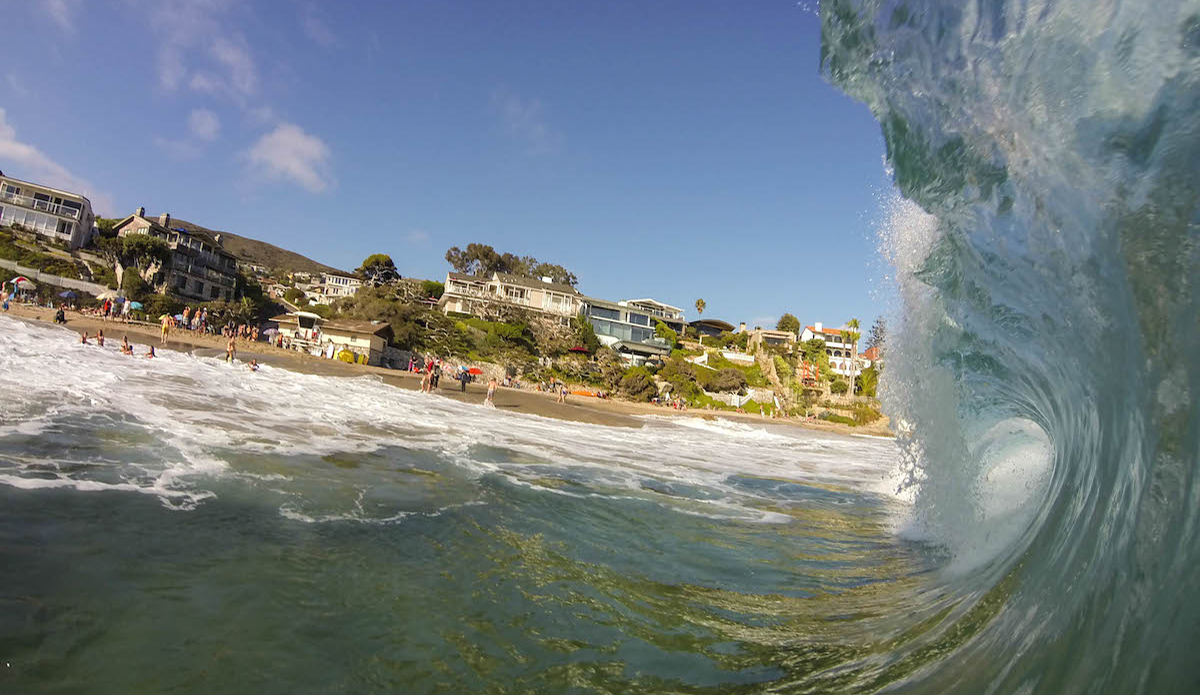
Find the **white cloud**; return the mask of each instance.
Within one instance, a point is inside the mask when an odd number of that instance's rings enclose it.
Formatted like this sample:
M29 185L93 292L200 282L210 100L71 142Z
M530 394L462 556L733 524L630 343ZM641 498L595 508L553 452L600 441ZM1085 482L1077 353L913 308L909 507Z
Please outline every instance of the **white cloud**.
M41 0L41 6L51 20L65 32L69 34L75 34L75 15L81 0Z
M8 123L5 109L0 106L0 161L7 167L16 166L7 173L18 177L87 196L91 201L95 210L112 214L116 209L110 196L97 190L90 182L73 174L65 167L32 145L17 140L16 130Z
M249 163L251 174L256 174L268 180L294 182L314 194L328 190L332 183L329 163L331 152L327 144L317 137L307 133L297 125L289 123L280 123L275 129L261 137L244 155Z
M429 234L423 230L411 230L405 235L404 240L411 244L423 244L429 242Z
M544 108L539 98L524 98L505 87L500 87L492 93L492 107L498 113L507 132L515 139L523 143L531 154L540 155L554 154L562 148L565 138L563 134L549 124L544 114Z
M233 40L226 37L219 37L215 40L210 48L210 53L215 60L226 68L229 74L228 78L231 86L238 93L248 96L256 93L258 85L258 77L257 68L245 38L239 35Z
M337 36L332 32L319 15L317 7L313 4L308 4L301 20L301 26L306 36L319 45L327 48L337 44Z
M219 136L220 128L220 122L218 117L214 112L204 109L196 109L191 112L188 121L188 126L191 133L195 138L205 141L213 141Z

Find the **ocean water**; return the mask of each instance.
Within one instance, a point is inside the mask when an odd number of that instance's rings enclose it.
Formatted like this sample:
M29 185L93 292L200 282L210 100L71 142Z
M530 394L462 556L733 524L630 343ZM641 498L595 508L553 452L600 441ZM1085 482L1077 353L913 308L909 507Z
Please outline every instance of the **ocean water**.
M153 361L77 344L71 332L0 317L0 693L764 692L1199 693L1200 598L1200 288L1200 2L1037 1L901 2L835 0L821 3L822 69L833 84L866 103L881 122L897 191L881 197L880 250L890 269L881 294L892 303L883 398L900 435L897 440L836 436L783 427L662 417L628 429L559 422L392 389L370 378L348 380L243 368L172 351Z

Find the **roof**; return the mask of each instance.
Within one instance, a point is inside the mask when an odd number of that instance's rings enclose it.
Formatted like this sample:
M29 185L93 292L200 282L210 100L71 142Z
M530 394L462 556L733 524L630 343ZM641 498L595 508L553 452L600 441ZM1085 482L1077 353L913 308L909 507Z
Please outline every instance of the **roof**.
M635 303L652 305L677 312L683 312L681 308L666 304L650 298L644 298L640 299L636 299L626 300L626 302L630 304Z
M867 349L867 350L860 354L860 357L874 361L878 360L881 352L879 346L874 346Z
M40 188L57 193L83 199L87 201L90 207L91 201L87 197L81 194L63 190L44 184L23 180L10 176L4 174L0 171L0 177L16 182Z
M805 327L806 329L815 334L822 334L841 335L842 331L840 329L824 328L818 331L815 327L810 325Z
M223 248L220 242L212 235L207 232L198 229L168 228L160 224L157 217L141 216L135 214L128 216L117 223L114 228L121 228L135 217L149 224L152 228L164 233L173 232L197 238L213 246L219 253L236 258L233 254ZM173 223L182 221L171 218Z
M574 287L562 283L548 282L538 279L497 272L494 278L503 283L512 284L531 288L548 290L571 295L581 295Z
M488 278L483 278L467 274L455 272L452 271L447 273L447 278L467 282L473 282L482 284L488 282Z
M390 324L385 322L375 323L368 321L342 320L327 320L321 326L321 330L325 332L331 331L361 333L365 334L378 335L392 330Z
M724 331L732 332L735 328L733 325L724 321L716 319L698 319L689 323L690 326L704 326Z

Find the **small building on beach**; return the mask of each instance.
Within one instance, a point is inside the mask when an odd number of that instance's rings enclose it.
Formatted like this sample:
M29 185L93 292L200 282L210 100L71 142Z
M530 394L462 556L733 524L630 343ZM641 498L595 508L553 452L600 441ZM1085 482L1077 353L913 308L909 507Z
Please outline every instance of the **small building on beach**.
M326 357L376 366L381 364L386 346L392 335L391 326L385 322L377 322L334 319L324 319L315 313L299 311L277 316L271 319L287 345L296 350Z

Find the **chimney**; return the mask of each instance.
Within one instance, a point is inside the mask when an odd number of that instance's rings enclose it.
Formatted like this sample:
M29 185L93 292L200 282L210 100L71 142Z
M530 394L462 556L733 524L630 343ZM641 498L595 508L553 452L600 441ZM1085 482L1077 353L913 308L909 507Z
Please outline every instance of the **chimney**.
M218 245L221 245L222 239L222 235L218 233L214 237L214 239Z
M817 333L821 333L823 329L823 325L822 322L816 322L814 325L815 331L813 332Z
M745 322L741 322L737 331L737 333L745 333L747 329L746 323Z
M165 228L169 228L171 218L168 213L162 213L159 217L159 224Z
M145 215L145 208L143 207L139 207L136 211L136 215L140 217L144 217Z

